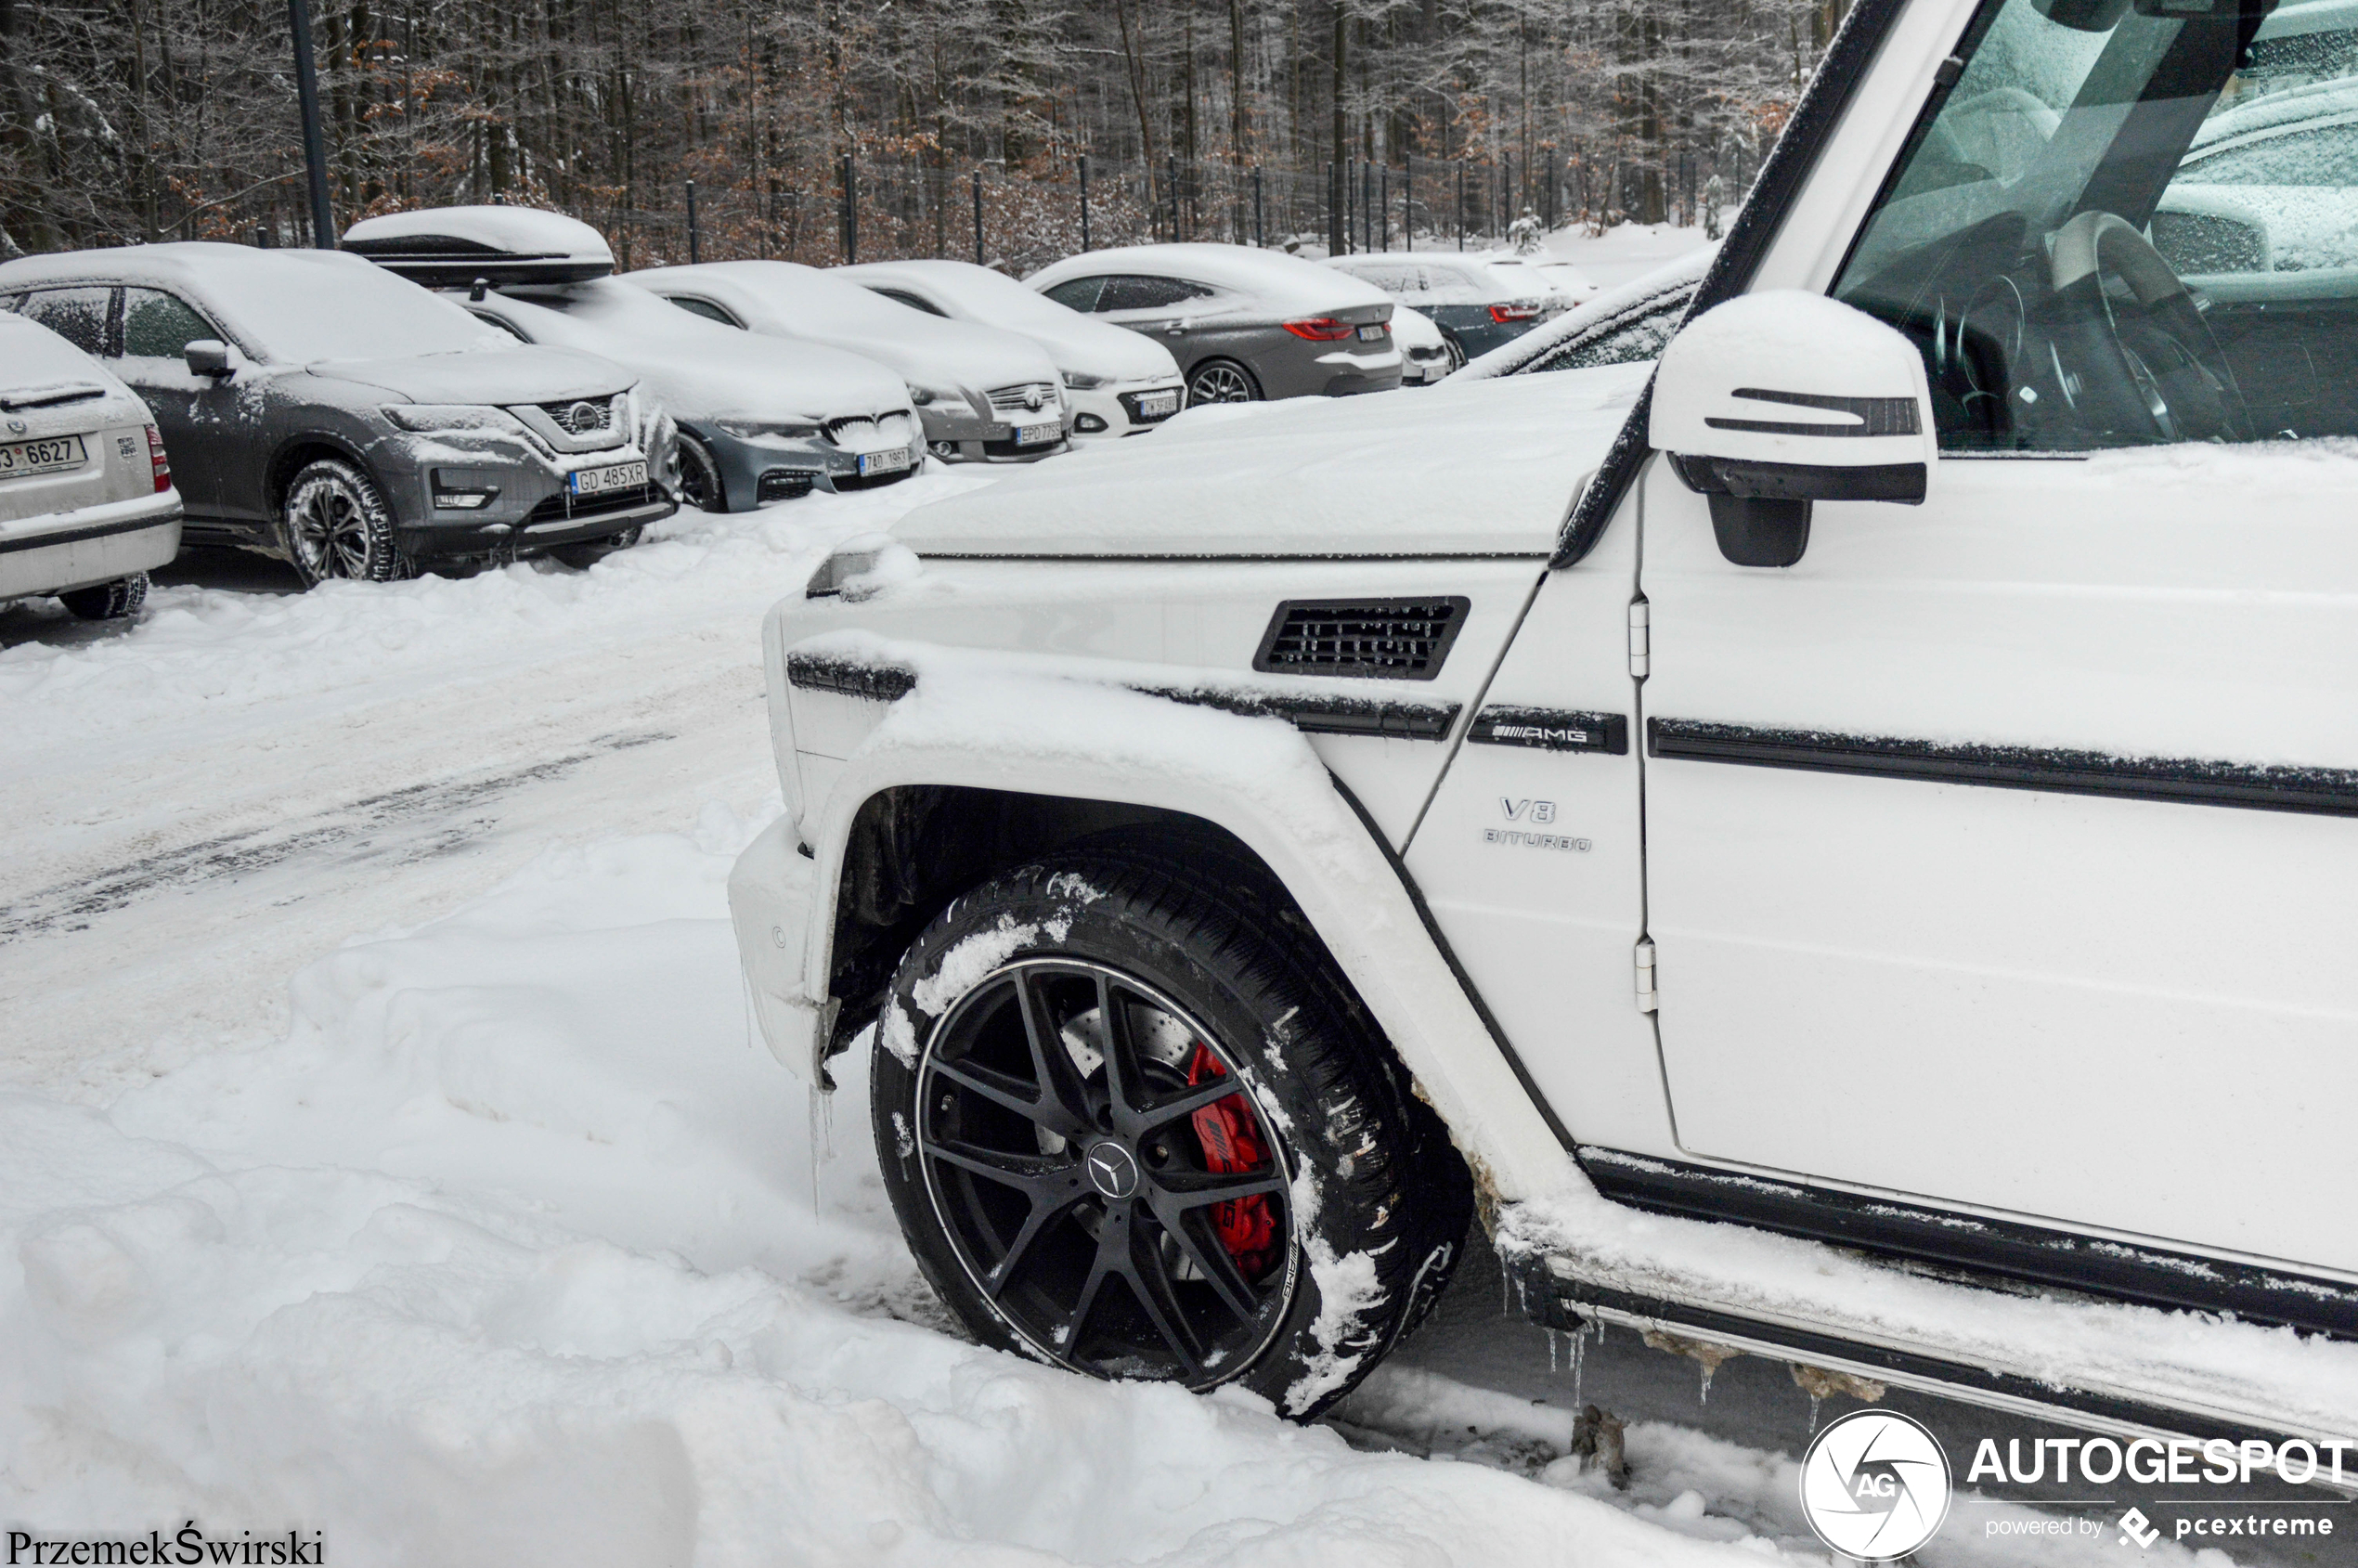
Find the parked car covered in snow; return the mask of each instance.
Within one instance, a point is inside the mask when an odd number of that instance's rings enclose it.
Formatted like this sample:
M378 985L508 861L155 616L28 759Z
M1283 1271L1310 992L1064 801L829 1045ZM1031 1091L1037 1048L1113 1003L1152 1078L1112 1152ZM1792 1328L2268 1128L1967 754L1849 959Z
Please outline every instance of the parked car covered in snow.
M178 550L182 508L160 434L144 403L97 360L57 333L18 315L0 312L0 601L53 594L78 618L102 620L136 616L147 594L149 570L170 562Z
M738 511L821 491L853 490L895 482L917 472L923 449L915 413L900 377L876 361L818 344L761 337L688 316L640 287L610 277L612 253L596 229L562 214L508 205L423 210L365 220L347 231L342 243L403 277L451 290L471 313L522 341L596 353L630 369L678 426L681 501L709 511Z
M1183 368L1189 404L1345 395L1391 389L1401 382L1401 359L1389 330L1393 303L1377 289L1309 262L1264 250L1208 241L1097 250L1051 265L1025 279L1029 286L1070 309L1097 316L1164 344Z
M1717 248L1704 245L1678 257L1627 283L1603 292L1467 363L1456 379L1471 380L1652 361L1658 358L1686 314Z
M1395 343L1403 356L1403 385L1432 385L1450 375L1459 361L1449 345L1448 340L1429 317L1408 306L1396 306L1390 323Z
M145 399L160 425L188 509L187 538L253 548L288 559L309 584L334 577L388 581L418 566L471 564L545 552L579 563L636 538L641 526L675 510L661 473L672 441L667 420L635 396L633 375L605 360L563 349L526 346L476 320L456 305L348 253L189 242L51 254L0 263L0 299L97 356Z
M1329 259L1328 266L1377 287L1397 302L1422 311L1442 331L1449 346L1454 368L1510 341L1560 313L1567 303L1525 266L1508 267L1475 256L1416 253L1372 253Z
M1091 319L1054 303L1004 275L974 264L952 260L910 260L861 264L829 270L900 304L939 317L996 328L1031 339L1046 351L1060 371L1076 438L1121 437L1150 429L1177 414L1184 402L1184 382L1169 349L1120 328Z
M1556 1329L1626 1326L1700 1357L1771 1356L1810 1388L1911 1389L2092 1430L2082 1453L2213 1459L2347 1489L2358 1437L2358 1144L2347 1133L2358 1092L2358 465L2344 268L2242 273L2252 290L2197 301L2146 236L2174 166L2238 79L2268 5L1859 0L1793 115L1657 362L1448 382L1429 395L1306 410L1193 410L1156 439L918 509L888 538L845 542L764 628L786 813L737 862L730 900L761 1028L782 1060L823 1084L836 1052L862 1050L883 1181L927 1278L980 1341L1095 1376L1240 1384L1299 1417L1334 1400L1415 1326L1480 1203L1523 1311ZM2041 94L2055 129L2008 171L1956 157L1996 90ZM2358 80L2356 27L2311 49L2311 72ZM2339 196L2358 167L2320 156L2301 174Z
M627 279L693 315L761 335L830 346L880 361L902 378L931 452L948 461L1029 462L1065 448L1069 438L1067 409L1056 364L1030 340L988 327L940 318L889 300L826 271L784 261L739 261L649 269L628 274Z

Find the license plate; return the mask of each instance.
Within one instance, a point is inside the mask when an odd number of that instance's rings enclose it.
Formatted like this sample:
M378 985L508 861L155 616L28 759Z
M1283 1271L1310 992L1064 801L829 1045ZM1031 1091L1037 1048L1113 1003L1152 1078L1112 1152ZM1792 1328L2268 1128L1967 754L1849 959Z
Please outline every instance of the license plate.
M1357 330L1357 335L1360 340L1372 342L1380 341L1387 336L1388 328L1381 324L1360 326Z
M1019 447L1052 443L1062 438L1063 429L1061 422L1038 425L1017 427L1015 434L1016 444Z
M645 461L641 460L594 469L577 471L570 475L569 487L575 496L590 496L615 490L646 486L648 482L648 469Z
M887 451L862 454L858 458L858 473L862 477L903 471L911 466L911 454L907 448L897 448Z
M83 438L79 434L0 445L0 480L74 468L86 461L87 454Z
M1141 419L1158 419L1176 413L1179 395L1176 390L1142 394L1138 399L1138 412Z

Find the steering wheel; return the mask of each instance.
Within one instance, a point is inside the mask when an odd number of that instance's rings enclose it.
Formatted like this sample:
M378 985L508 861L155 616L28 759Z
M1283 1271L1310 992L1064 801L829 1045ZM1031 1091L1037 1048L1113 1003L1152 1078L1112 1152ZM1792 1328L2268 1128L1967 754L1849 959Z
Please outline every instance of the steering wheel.
M2051 284L2057 303L2070 307L2065 317L2076 326L2074 356L2096 372L2078 393L2066 364L2054 366L2067 398L2077 407L2092 399L2111 407L2095 411L2124 433L2147 433L2162 441L2249 440L2250 420L2232 369L2183 282L2140 232L2117 214L2093 210L2079 214L2054 233L2050 253ZM2105 283L2117 278L2139 307L2133 314L2122 311Z

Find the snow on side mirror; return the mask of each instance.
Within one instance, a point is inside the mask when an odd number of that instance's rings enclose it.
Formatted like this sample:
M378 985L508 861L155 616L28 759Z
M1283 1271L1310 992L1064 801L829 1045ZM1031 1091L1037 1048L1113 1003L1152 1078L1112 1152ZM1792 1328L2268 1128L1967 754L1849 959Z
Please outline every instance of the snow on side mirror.
M1651 405L1650 445L1665 453L1682 483L1708 499L1718 547L1729 561L1742 565L1787 566L1799 560L1807 545L1812 501L1874 500L1917 505L1924 500L1936 451L1927 381L1921 356L1903 334L1857 309L1805 291L1769 291L1724 302L1687 324L1669 343L1658 368Z

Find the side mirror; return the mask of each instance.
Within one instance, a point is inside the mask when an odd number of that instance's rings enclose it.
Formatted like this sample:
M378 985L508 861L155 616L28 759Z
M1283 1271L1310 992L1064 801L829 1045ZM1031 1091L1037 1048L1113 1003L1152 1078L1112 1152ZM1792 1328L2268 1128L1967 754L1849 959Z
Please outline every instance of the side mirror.
M1919 505L1924 499L1936 448L1926 374L1918 349L1898 330L1857 309L1804 291L1770 291L1728 300L1688 323L1667 346L1657 371L1651 402L1650 444L1666 454L1682 483L1708 498L1717 545L1727 560L1742 565L1785 566L1798 562L1807 545L1813 500L1873 500Z
M188 343L184 348L184 358L188 370L195 375L216 378L227 378L235 374L236 367L231 347L222 341L214 339L198 339Z

